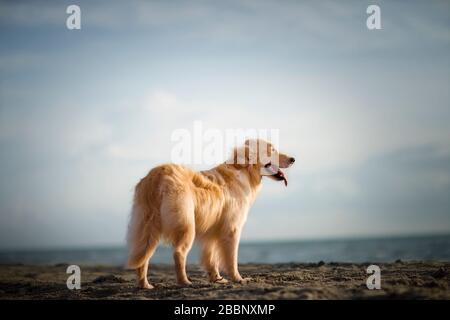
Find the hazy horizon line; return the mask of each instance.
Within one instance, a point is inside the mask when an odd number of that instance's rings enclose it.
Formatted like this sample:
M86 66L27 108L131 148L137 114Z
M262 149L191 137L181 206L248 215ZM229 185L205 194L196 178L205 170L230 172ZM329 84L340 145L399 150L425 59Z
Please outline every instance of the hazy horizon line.
M450 236L450 231L446 232L430 233L393 234L381 235L353 236L320 237L314 238L306 238L264 239L242 240L239 244L258 244L281 243L308 242L346 241L357 241L389 239L425 238L436 237L446 237ZM84 245L76 246L56 246L52 247L48 246L36 247L0 247L0 252L23 251L58 251L62 250L67 251L96 250L102 250L126 248L126 244L125 242L121 244L96 245L88 246ZM161 242L160 245L166 247L170 246ZM193 244L196 245L197 241Z

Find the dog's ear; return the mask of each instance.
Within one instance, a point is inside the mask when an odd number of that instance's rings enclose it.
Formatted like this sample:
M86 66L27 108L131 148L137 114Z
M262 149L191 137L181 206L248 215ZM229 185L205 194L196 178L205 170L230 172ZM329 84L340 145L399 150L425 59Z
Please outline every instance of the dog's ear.
M254 165L258 163L259 157L259 150L260 146L259 144L259 140L253 139L247 139L245 142L244 146L245 150L247 163L250 165Z
M227 163L232 164L237 168L246 168L250 166L258 165L258 152L259 144L258 140L249 139L245 141L244 146L235 148L230 159Z
M242 146L244 147L240 147L234 148L232 158L232 164L237 168L243 168L248 166L249 164L249 151L247 146Z
M247 139L244 145L247 150L249 164L264 164L269 162L273 162L272 156L274 156L273 148L271 143L267 141L260 139Z

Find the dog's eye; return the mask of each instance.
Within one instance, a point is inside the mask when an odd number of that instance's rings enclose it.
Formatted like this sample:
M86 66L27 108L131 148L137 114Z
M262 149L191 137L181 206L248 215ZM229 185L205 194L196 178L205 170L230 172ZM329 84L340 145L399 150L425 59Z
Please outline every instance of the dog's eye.
M271 166L271 162L268 163L263 167L267 168Z

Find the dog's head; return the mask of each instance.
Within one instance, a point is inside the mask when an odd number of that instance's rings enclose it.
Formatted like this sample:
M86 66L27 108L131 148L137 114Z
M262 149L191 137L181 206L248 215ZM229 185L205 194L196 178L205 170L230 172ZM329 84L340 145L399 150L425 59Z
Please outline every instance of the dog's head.
M287 187L287 180L281 168L287 168L293 165L296 159L278 151L271 143L261 139L253 139L246 141L243 147L237 148L234 151L232 162L239 167L247 167L250 169L257 170L260 176L266 176L274 180L280 181L284 181Z

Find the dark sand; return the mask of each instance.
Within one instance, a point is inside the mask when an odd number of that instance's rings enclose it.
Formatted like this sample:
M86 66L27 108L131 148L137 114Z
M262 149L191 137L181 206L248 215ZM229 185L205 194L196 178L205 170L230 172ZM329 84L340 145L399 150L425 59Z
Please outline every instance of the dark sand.
M66 286L67 276L66 271L67 265L44 266L0 265L0 299L450 299L450 263L430 262L398 262L387 264L377 264L381 267L382 285L381 290L368 290L366 286L366 269L368 264L321 263L317 264L248 264L239 266L244 277L252 277L253 281L245 285L237 284L209 284L202 270L196 266L189 266L188 273L194 285L187 287L180 287L176 285L172 266L162 265L151 266L149 278L155 289L149 290L140 290L135 287L134 272L117 267L99 266L81 266L81 290L68 290Z

